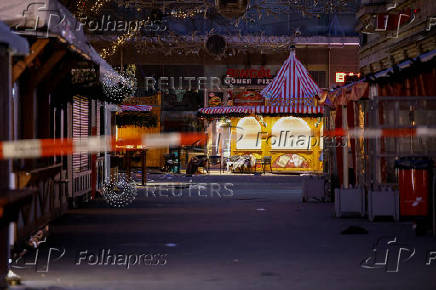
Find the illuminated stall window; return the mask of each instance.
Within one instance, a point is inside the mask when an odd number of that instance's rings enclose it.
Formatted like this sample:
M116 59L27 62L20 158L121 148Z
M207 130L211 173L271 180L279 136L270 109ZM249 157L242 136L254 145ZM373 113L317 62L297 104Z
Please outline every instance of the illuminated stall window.
M253 117L245 117L240 119L237 125L236 132L237 132L236 137L236 149L254 149L261 150L261 140L257 137L261 131L261 127L258 121Z
M272 149L277 149L284 150L282 149L293 150L305 150L310 149L310 143L311 129L307 123L307 122L300 118L294 117L283 117L278 120L272 127L272 134L269 141Z

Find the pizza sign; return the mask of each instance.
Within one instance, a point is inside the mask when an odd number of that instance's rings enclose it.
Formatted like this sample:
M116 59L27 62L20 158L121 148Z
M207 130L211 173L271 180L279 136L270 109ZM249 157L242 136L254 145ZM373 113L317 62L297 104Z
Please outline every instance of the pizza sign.
M224 83L228 85L244 86L245 85L267 85L272 81L273 77L271 74L271 70L262 67L259 69L227 69L226 74L224 77Z

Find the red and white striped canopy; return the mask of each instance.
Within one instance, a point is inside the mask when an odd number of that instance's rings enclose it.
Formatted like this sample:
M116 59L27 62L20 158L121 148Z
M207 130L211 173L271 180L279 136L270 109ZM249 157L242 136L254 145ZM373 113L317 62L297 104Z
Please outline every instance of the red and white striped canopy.
M199 109L199 112L206 115L223 115L235 113L244 114L281 114L285 113L294 114L323 114L323 107L319 106L310 106L299 104L300 105L284 106L241 106L219 107L215 107L203 108Z
M283 64L273 81L264 88L261 93L264 97L270 99L270 104L277 105L287 105L304 104L309 105L313 104L313 97L321 94L321 90L313 80L304 66L295 56L295 51L291 51L289 58Z

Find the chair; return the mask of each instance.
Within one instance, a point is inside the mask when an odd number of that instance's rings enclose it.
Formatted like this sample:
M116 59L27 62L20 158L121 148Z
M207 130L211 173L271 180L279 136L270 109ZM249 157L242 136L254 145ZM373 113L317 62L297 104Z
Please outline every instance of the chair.
M200 168L200 167L204 169L208 174L209 172L208 163L208 159L207 155L199 155L195 156L199 159L199 163L198 168Z
M271 164L272 158L271 156L265 156L261 159L261 163L260 163L262 167L264 175L265 173L265 169L267 165L269 165L271 174L272 172L272 168Z
M217 155L212 155L208 157L208 174L210 171L210 164L215 165L219 164L220 172L221 175L222 167L221 156Z
M167 172L173 172L176 164L176 158L174 154L164 154L164 171Z

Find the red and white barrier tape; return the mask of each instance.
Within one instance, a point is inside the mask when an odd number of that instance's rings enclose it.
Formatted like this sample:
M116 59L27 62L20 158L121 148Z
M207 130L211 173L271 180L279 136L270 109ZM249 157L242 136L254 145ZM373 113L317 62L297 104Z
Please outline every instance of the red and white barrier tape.
M107 136L99 137L91 136L85 139L76 140L70 139L51 139L23 140L0 142L0 159L31 158L66 155L77 153L93 153L109 151L120 151L130 147L135 148L140 145L146 148L159 148L171 146L188 146L196 144L205 144L207 135L203 133L168 133L164 134L149 134L145 135L141 138L118 140ZM347 130L339 129L324 131L322 138L348 137L353 138L365 138L370 139L384 137L436 137L436 128L423 128L376 129L364 129L356 128ZM304 135L304 132L290 131L287 137ZM246 137L254 137L258 138L260 134L247 134Z
M345 130L340 128L338 129L326 131L323 132L323 137L337 137L346 136L352 138L364 138L371 139L385 137L432 137L436 136L436 128L419 127L417 128L408 128L386 129L366 129L356 128Z
M171 146L189 146L195 144L205 144L206 138L206 134L202 133L168 133L166 134L149 134L145 135L141 138L117 140L113 138L105 136L91 136L85 139L76 140L70 139L29 139L13 141L0 142L0 159L29 158L34 158L41 157L67 155L75 153L94 153L108 151L116 151L128 149L129 147L136 148L136 146L142 146L146 148L157 148Z

